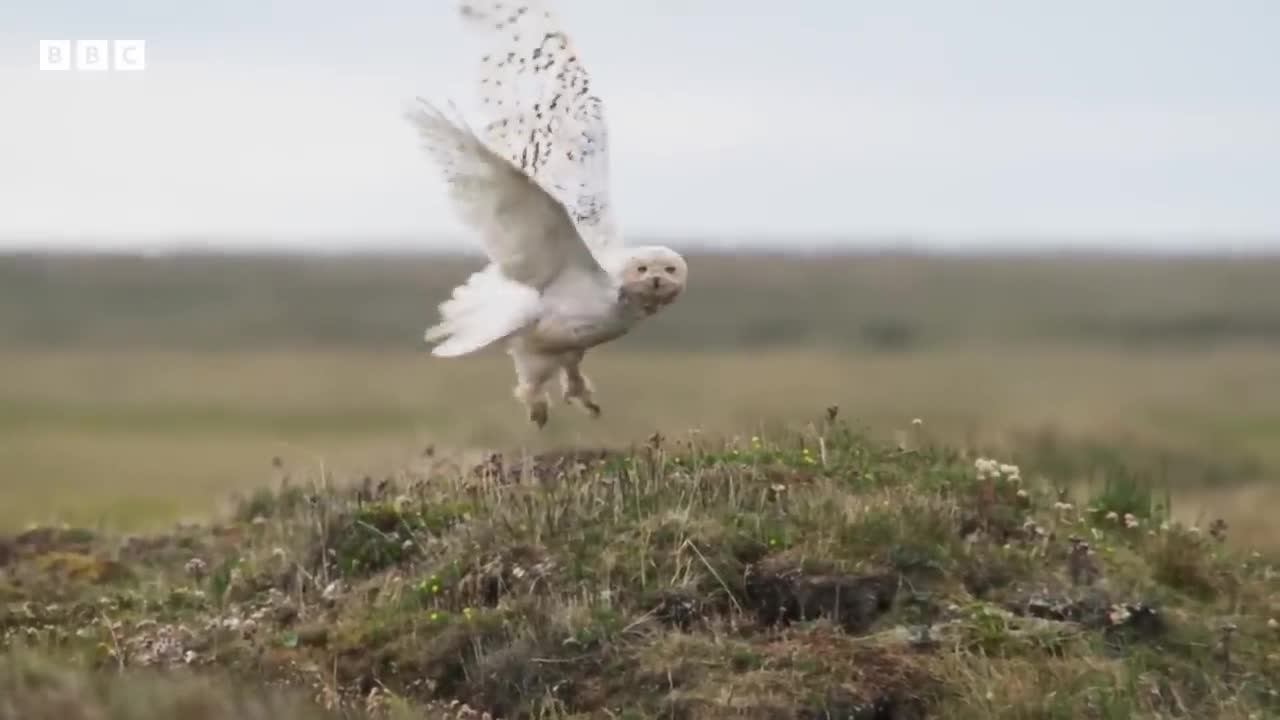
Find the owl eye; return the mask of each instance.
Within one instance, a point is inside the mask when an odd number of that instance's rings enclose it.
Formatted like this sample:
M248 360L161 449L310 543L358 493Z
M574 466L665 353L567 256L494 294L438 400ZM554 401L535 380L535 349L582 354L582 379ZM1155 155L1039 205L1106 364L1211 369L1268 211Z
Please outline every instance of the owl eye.
M647 272L648 269L646 265L641 265L637 268L639 272L643 273Z
M675 274L676 270L677 269L673 266L667 266L665 269L666 273L671 274Z

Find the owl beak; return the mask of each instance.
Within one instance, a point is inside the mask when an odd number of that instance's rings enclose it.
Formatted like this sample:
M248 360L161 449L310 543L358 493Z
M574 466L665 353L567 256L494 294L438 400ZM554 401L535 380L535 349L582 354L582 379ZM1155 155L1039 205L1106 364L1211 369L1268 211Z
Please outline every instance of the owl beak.
M679 295L680 289L678 285L663 277L652 277L623 286L621 294L624 298L628 297L647 315L653 315L670 303Z

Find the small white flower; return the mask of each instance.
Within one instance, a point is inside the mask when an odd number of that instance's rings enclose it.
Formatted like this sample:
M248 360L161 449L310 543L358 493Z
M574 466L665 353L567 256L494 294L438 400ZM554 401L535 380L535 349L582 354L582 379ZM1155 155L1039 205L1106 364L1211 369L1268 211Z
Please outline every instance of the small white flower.
M1188 530L1191 534L1198 535L1202 532L1198 526L1191 526Z
M1120 625L1127 621L1132 616L1128 609L1121 605L1114 605L1108 614L1108 618L1113 625Z
M1137 527L1141 522L1131 513L1126 513L1124 516L1124 523L1126 528L1132 529Z
M917 417L911 421L912 425L916 427L919 427L923 425L923 420Z
M1267 623L1267 627L1274 630L1280 628L1280 623L1274 618L1270 618Z
M207 564L202 558L191 558L184 566L186 574L198 580L204 576L209 568Z
M1109 521L1118 521L1119 516L1117 512L1111 511L1106 514L1105 519Z
M1071 503L1060 501L1054 503L1055 510L1066 512L1074 509L1074 505Z
M997 476L999 473L999 463L994 460L986 458L978 458L974 463L979 479L984 479L989 476Z
M338 598L342 591L342 585L340 580L334 580L325 587L322 593L322 598L325 600L334 600Z
M1029 497L1029 495L1027 491L1023 489L1020 489L1016 492L1016 496L1020 499L1025 499Z

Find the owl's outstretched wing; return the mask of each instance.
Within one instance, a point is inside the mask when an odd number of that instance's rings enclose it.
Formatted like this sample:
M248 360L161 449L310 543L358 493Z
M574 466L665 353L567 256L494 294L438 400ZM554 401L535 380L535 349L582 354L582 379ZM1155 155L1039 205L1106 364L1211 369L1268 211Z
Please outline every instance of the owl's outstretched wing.
M487 255L508 279L541 291L568 267L603 272L574 226L564 207L535 181L491 150L460 120L452 120L421 99L420 104L406 114L416 128L426 150L441 168L454 205L465 224L479 232Z
M527 175L488 148L462 121L451 120L424 101L406 114L418 131L426 151L437 161L449 186L450 195L464 223L479 233L492 266L475 274L440 306L442 321L425 333L428 342L442 342L433 351L436 355L453 356L469 353L512 335L537 318L541 305L541 291L568 272L604 275L603 271L578 233L564 207Z
M485 40L478 81L482 110L489 121L483 133L486 141L563 203L588 246L596 253L622 246L620 231L611 205L607 130L602 100L592 92L592 81L570 40L545 0L463 0L459 7L466 24Z

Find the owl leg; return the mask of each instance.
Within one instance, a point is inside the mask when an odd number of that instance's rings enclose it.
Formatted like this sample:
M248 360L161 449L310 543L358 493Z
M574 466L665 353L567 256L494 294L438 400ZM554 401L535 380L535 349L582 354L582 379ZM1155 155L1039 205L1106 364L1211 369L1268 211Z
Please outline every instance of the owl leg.
M518 340L513 343L508 352L513 358L518 381L514 393L515 397L526 407L529 419L540 428L544 427L549 417L549 406L545 386L560 365L558 357L529 351Z
M561 379L564 400L568 403L575 402L593 417L599 417L602 409L593 401L593 393L594 389L591 382L581 371L580 366L586 351L577 351L565 355L561 369Z

